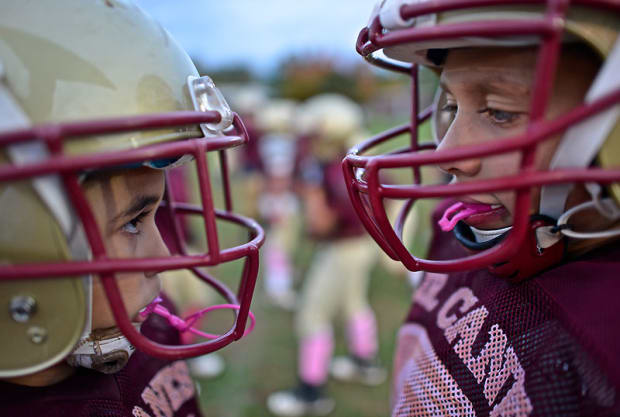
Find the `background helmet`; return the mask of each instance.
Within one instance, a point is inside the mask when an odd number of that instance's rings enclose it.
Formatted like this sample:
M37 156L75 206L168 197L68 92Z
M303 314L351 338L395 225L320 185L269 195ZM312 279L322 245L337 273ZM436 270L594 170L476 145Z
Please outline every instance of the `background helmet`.
M263 103L260 108L256 110L256 126L261 132L268 133L291 133L294 129L295 117L297 105L295 101L287 99L272 99Z
M224 150L248 142L245 128L208 77L199 77L190 59L162 27L130 2L113 0L99 1L62 0L45 3L4 0L0 17L0 259L0 303L10 309L0 319L4 341L0 346L0 378L34 373L52 365L69 355L79 338L90 331L91 279L96 274L101 278L118 327L134 346L153 356L172 359L201 355L220 348L243 336L258 268L258 251L264 236L256 222L233 213ZM80 179L89 172L110 167L150 166L163 169L193 158L198 172L201 207L167 201L163 209L173 218L177 215L203 216L207 252L190 256L176 226L179 253L156 259L107 259L101 236L80 187ZM114 273L177 269L191 269L232 303L240 305L234 326L224 335L212 341L183 346L161 345L145 338L131 325L114 279ZM214 265L245 258L245 269L235 292L197 268ZM215 209L206 152L219 151L225 204L224 210ZM224 249L218 238L216 220L230 222L249 230L249 242Z
M295 119L297 104L295 101L286 99L273 99L266 102L256 110L256 127L261 132L261 136L258 142L258 148L261 159L266 175L270 177L290 177L294 170L296 151L295 143L296 139L295 132Z
M575 213L564 212L566 198L574 183L585 183L593 198L586 206L596 208L601 214L612 219L620 219L620 118L620 79L617 75L620 68L620 43L617 39L620 26L620 6L614 0L564 2L544 1L534 5L508 4L503 1L492 2L401 0L384 0L375 7L367 27L359 33L357 51L370 62L384 68L411 75L413 83L411 122L381 134L351 149L343 164L351 198L368 231L391 257L401 260L408 269L447 272L497 266L523 252L523 247L539 251L526 261L532 267L517 274L521 279L545 268L560 260L564 251L555 244L564 241L563 235L585 238L616 236L618 229L581 234L557 227ZM538 45L538 52L533 99L527 133L498 141L472 146L432 151L449 122L436 115L444 96L440 90L432 106L423 109L419 101L418 66L422 65L440 73L447 50L452 48L497 46L506 47ZM409 252L402 242L404 218L417 200L429 198L457 198L461 195L510 190L517 196L512 228L491 245L463 258L439 261L423 259ZM545 120L543 116L552 92L553 80L562 43L581 42L602 59L602 65L582 104L553 120ZM521 171L514 175L465 183L424 186L420 169L441 163L489 156L516 151L522 153ZM537 145L561 133L563 137L548 170L535 171L533 163ZM413 182L397 186L381 183L379 172L399 168L412 168ZM384 145L401 134L410 134L407 147L388 154L373 155L378 144ZM530 221L530 190L542 186L539 213L550 219L540 224ZM397 219L389 219L384 208L386 199L404 199L403 209ZM419 124L430 119L435 138L435 143L421 143L418 139ZM514 269L501 272L495 268L500 275L516 273Z
M297 119L297 128L300 135L309 137L312 144L312 153L321 160L329 161L336 157L341 157L345 151L362 137L362 132L364 116L361 106L346 96L333 93L325 93L311 97L300 106Z

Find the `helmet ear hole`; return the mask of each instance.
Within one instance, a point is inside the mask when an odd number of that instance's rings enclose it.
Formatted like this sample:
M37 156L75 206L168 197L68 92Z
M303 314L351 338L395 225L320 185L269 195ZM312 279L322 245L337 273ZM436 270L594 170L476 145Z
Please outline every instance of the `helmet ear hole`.
M4 313L0 319L0 326L5 334L10 336L12 342L0 344L0 378L6 378L32 374L47 368L57 363L68 355L78 341L85 327L88 307L85 280L73 277L33 280L7 281L2 283L0 290L0 304L4 306L14 306L19 299L30 299L33 307L29 310L22 310L22 314L18 316Z

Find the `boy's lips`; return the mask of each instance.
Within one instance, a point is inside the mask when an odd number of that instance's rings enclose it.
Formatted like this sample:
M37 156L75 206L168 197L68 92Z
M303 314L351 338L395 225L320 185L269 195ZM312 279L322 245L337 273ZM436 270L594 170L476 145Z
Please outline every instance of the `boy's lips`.
M137 312L132 319L132 322L142 323L143 322L148 318L148 316L144 316L141 314L140 314L146 307Z
M507 212L503 205L497 204L489 204L469 202L463 202L462 201L454 204L447 209L438 223L443 231L451 231L456 225L461 220L472 226L479 226L500 220Z
M141 323L145 321L148 317L148 315L143 314L147 309L153 302L157 297L156 295L149 303L139 310L138 311L132 318L132 322L136 322Z
M495 229L506 226L504 220L508 213L507 209L502 205L489 205L490 209L487 211L473 214L464 219L464 222L471 226L483 229L487 228L490 229Z

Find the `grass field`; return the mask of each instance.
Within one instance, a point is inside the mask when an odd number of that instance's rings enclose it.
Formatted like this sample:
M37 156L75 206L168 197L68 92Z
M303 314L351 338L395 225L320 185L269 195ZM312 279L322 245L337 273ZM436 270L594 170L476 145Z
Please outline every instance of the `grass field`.
M233 417L251 416L255 417L270 416L265 406L266 397L273 391L291 387L296 383L296 368L297 343L293 330L293 314L269 305L259 281L252 306L258 324L251 335L221 352L227 363L226 373L212 380L197 380L201 392L200 397L205 416ZM410 287L403 276L392 275L379 265L373 271L370 290L370 301L377 315L380 341L380 359L391 370L391 356L394 349L395 334L407 311L411 295ZM355 416L366 417L388 416L389 382L374 388L329 381L328 392L336 399L337 405L333 417ZM336 352L344 352L344 344L341 329L337 329L337 339Z

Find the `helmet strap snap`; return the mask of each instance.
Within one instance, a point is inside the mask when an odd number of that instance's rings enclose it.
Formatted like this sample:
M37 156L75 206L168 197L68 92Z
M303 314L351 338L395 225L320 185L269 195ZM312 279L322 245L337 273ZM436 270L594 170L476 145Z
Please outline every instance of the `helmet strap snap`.
M489 271L493 274L506 279L512 283L516 283L529 278L561 262L564 258L566 250L566 239L560 231L553 231L556 226L555 220L547 216L536 214L530 217L528 232L524 242L520 247L518 252L508 260L494 264L488 267ZM485 242L476 242L474 233L468 225L461 220L453 230L458 241L469 250L474 251L488 250L505 239L509 232L509 230L496 237Z

